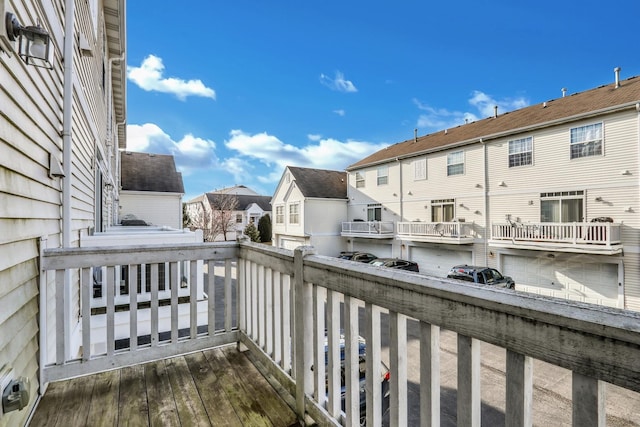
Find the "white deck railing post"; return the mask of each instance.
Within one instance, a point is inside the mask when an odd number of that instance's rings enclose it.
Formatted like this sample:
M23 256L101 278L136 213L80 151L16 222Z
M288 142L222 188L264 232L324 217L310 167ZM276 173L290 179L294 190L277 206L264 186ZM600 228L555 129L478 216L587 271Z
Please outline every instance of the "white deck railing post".
M458 334L458 370L457 393L457 425L463 427L480 427L481 417L480 369L480 341L460 334Z
M506 370L506 387L505 420L507 426L520 427L530 427L532 424L533 378L533 363L532 358L507 349Z
M294 249L294 276L293 280L294 304L294 320L293 324L294 330L294 363L296 387L296 411L300 419L304 419L305 413L305 395L313 394L313 377L310 369L313 362L313 340L308 338L313 337L312 317L313 313L312 302L312 284L304 282L304 256L316 254L312 247L302 246Z
M407 395L407 316L393 311L389 313L390 339L390 370L391 374L390 395L390 423L392 427L402 427L406 426L408 421Z
M435 427L440 426L440 327L423 322L420 322L420 399L420 417L422 426Z
M604 427L606 423L605 398L605 383L593 378L574 372L572 374L572 425L575 427Z

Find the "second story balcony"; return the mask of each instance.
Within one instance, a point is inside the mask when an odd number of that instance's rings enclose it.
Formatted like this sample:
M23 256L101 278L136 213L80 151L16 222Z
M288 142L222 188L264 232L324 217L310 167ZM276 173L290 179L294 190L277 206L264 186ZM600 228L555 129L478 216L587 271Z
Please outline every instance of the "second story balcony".
M550 250L564 252L587 253L610 255L622 253L623 246L621 242L621 225L609 222L588 222L554 223L549 222L531 223L508 222L506 223L496 223L492 224L490 245L496 247L505 247L536 250Z
M605 418L620 425L633 425L640 415L640 314L502 289L494 289L317 255L310 246L291 251L248 242L218 243L126 246L97 248L43 249L40 259L40 385L72 378L65 386L52 386L42 399L55 404L36 408L33 425L52 425L48 414L56 414L58 425L89 425L102 394L117 388L109 378L120 377L120 394L110 394L105 412L143 415L139 425L154 425L154 420L177 414L180 425L198 425L196 415L206 415L214 425L232 420L223 408L236 405L235 415L247 417L244 425L291 426L294 417L305 424L358 426L365 417L367 426L451 425L470 426L491 425L558 425L589 426L604 425ZM117 324L117 272L124 268L130 284L149 266L151 304L139 305L132 286L123 326ZM249 360L284 398L294 415L280 404L267 408L253 384L264 381L249 365ZM91 311L95 269L104 270L103 285L106 310L103 325ZM180 302L180 263L189 263L189 284L203 283L203 294L189 285L189 300ZM160 266L168 263L170 293L165 322L160 301ZM105 348L93 346L91 330L96 327L104 328ZM382 378L389 383L388 411L383 410ZM77 378L99 372L106 373L88 385ZM228 403L211 395L220 391L232 398ZM360 342L366 343L365 361L360 358ZM148 319L149 330L140 328L139 320ZM287 413L276 422L272 416ZM264 410L262 423L255 422Z
M431 223L425 222L397 222L397 237L401 239L414 241L440 243L457 244L470 244L474 242L473 229L473 223L461 222Z
M341 236L346 237L360 237L376 239L390 239L394 237L394 222L390 221L354 221L350 222L342 222Z

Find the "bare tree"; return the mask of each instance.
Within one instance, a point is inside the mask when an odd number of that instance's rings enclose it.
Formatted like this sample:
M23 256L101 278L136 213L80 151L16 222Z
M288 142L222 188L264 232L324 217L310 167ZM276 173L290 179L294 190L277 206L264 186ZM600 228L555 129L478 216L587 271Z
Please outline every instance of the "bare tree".
M191 227L203 230L204 241L213 242L221 235L225 241L228 240L228 234L235 231L236 221L236 213L238 206L237 196L233 194L206 193L202 198L202 200L188 204L187 210L190 220Z

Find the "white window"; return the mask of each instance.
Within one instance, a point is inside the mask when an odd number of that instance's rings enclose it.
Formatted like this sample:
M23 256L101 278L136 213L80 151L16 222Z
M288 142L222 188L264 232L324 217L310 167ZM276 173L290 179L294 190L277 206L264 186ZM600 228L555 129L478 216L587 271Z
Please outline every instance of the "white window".
M290 204L289 207L289 223L292 224L299 224L299 205L300 204L296 203L294 204Z
M241 214L236 214L236 223L242 223L243 221L243 215Z
M284 215L285 217L284 210L284 206L276 206L276 224L284 224Z
M602 123L594 124L580 127L572 128L570 132L570 158L572 159L591 156L603 155Z
M566 191L564 192L559 192L541 193L541 222L567 223L570 222L582 222L584 219L584 191Z
M389 184L388 183L388 166L379 166L377 170L377 186Z
M526 138L518 139L509 141L509 167L514 167L532 164L532 137L528 137Z
M365 187L365 178L364 174L360 172L356 172L356 176L355 178L356 184L356 188L361 188Z
M464 174L464 151L457 151L455 152L448 153L447 158L447 176L458 175Z
M414 164L414 180L426 180L427 178L427 171L426 166L427 168L426 158L421 158L423 159L418 159L413 162Z
M451 222L454 217L454 199L441 199L437 200L431 200L431 221L435 223L446 222Z
M367 207L367 220L370 221L381 221L382 209L382 208L381 204L368 204Z

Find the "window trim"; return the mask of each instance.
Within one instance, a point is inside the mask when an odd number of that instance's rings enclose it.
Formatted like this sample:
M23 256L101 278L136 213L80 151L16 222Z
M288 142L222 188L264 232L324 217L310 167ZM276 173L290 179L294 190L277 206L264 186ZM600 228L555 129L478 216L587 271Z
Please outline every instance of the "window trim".
M570 128L569 132L570 150L570 160L592 157L604 156L604 144L605 140L604 135L604 122L599 122ZM587 140L586 137L588 134L588 128L599 128L599 138L594 138ZM574 130L576 134L582 130L586 139L574 141ZM588 148L588 144L593 144L593 149ZM575 147L582 147L578 151ZM582 153L586 150L585 154Z
M418 159L414 160L413 164L414 166L414 181L426 180L427 178L427 161L426 157L425 157Z
M510 168L514 167L529 166L533 165L533 137L531 136L510 140L508 142L508 167ZM515 147L516 143L520 146L516 148L522 148L524 144L529 144L528 150L522 149L517 152L512 152L512 143ZM522 159L524 156L526 161L526 156L528 153L528 162L524 162ZM515 159L519 159L516 163ZM512 163L512 158L514 160Z
M458 150L451 152L447 153L447 176L451 176L464 175L465 173L465 150ZM457 173L451 173L450 168L454 166L459 166L459 165L463 166L461 172ZM453 164L452 159L453 155L458 155L456 154L461 154L461 161Z
M451 198L452 199L435 199L430 201L431 222L452 222L456 218L455 205L455 199ZM434 208L438 208L442 210L442 221L434 221ZM445 213L444 206L451 206L452 208L451 216L451 220L447 221L444 217L444 211Z
M367 205L367 221L382 221L382 204L380 203L372 203ZM373 212L373 215L370 215L370 212ZM377 212L380 215L376 215ZM376 219L379 217L381 219ZM370 218L373 217L373 219Z
M355 175L355 187L358 188L364 188L366 183L364 173L358 172L356 172Z
M382 165L384 166L379 166L377 169L377 186L386 185L388 185L389 171L389 166L387 165ZM385 174L381 176L381 172Z
M299 209L300 203L296 202L297 203L293 203L289 204L289 208L288 223L294 225L299 225L300 223L300 219L299 217L300 213ZM293 222L293 218L295 218L295 222ZM293 208L295 208L295 212L294 213Z
M276 224L284 224L285 222L285 206L283 205L278 205L274 207L276 208L275 217Z

